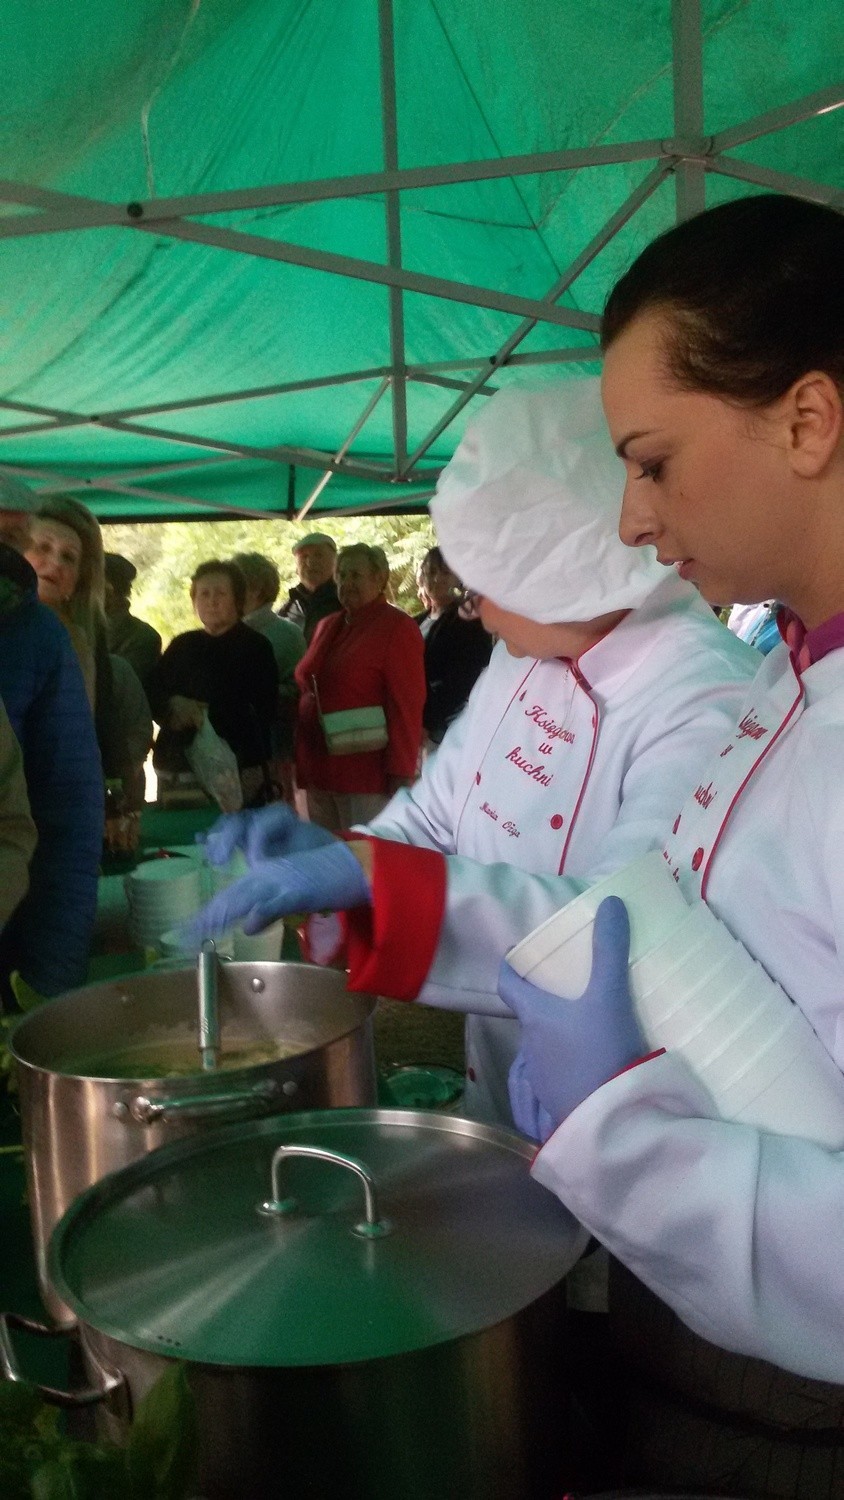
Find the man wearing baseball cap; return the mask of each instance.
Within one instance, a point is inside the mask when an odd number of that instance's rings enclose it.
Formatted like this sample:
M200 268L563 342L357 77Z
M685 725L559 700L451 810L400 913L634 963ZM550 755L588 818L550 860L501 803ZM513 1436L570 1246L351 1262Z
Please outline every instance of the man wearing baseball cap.
M106 552L104 558L106 627L109 652L126 660L134 670L144 689L148 694L151 680L160 659L162 650L161 636L151 625L132 614L130 606L131 588L137 576L137 569L130 560L117 553Z
M341 609L334 577L337 549L334 539L323 533L313 531L295 543L292 550L296 561L299 583L290 589L287 601L278 612L280 618L288 620L301 628L308 644L319 621Z

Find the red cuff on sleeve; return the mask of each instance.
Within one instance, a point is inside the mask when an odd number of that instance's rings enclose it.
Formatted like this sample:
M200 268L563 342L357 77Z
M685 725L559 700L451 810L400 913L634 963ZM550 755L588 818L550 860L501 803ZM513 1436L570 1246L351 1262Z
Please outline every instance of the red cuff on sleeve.
M373 852L372 904L341 914L345 928L349 970L348 988L404 1000L416 1000L433 962L443 918L446 894L446 861L439 852L378 839L370 839ZM355 833L343 837L357 839L362 835Z

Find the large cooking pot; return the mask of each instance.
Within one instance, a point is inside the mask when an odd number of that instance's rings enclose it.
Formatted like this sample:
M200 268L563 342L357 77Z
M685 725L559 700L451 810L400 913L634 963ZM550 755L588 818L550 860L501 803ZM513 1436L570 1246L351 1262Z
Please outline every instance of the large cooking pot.
M514 1134L446 1115L383 1110L318 1112L245 1124L165 1148L89 1189L67 1212L50 1241L50 1276L75 1314L92 1389L77 1394L78 1401L100 1400L113 1425L175 1359L183 1360L198 1409L201 1494L209 1500L276 1500L279 1494L337 1500L514 1500L553 1500L566 1486L565 1278L589 1238L558 1200L529 1178L533 1146ZM21 1320L3 1319L0 1353L7 1377L20 1378L8 1328Z
M197 972L192 968L150 972L80 989L26 1014L13 1030L11 1046L17 1065L29 1197L41 1293L51 1316L61 1324L71 1316L51 1285L46 1270L46 1249L53 1227L76 1196L99 1179L173 1140L256 1114L375 1103L377 1095L371 1019L377 1001L371 996L348 993L342 972L300 964L235 962L218 965L218 997L223 1059L234 1050L246 1065L202 1072L197 1044ZM166 1069L170 1062L194 1070L174 1077L130 1075L139 1057L147 1067L151 1050ZM250 1056L265 1059L276 1042L291 1052L272 1061L250 1061Z

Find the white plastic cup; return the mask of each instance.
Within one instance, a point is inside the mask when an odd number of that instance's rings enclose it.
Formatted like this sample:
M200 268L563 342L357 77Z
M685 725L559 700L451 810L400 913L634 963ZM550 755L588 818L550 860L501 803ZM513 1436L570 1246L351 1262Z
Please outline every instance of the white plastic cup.
M655 1020L638 1001L634 1002L640 1024L651 1046L677 1049L688 1055L693 1052L696 1059L705 1059L721 1051L734 1033L742 1028L743 1020L736 1007L735 992L730 990L728 976L723 970L718 984L718 976L708 977L700 989Z
M672 995L685 990L716 961L726 939L733 942L723 925L712 918L712 914L703 902L699 901L691 907L682 922L667 939L631 963L631 980L638 994L642 997L661 990L670 1005ZM748 963L752 963L750 956L746 955Z
M705 1081L711 1092L721 1094L738 1078L743 1076L750 1060L760 1059L770 1050L777 1046L790 1028L791 1017L780 1013L766 1001L760 1004L748 1003L743 991L739 988L720 1000L718 1008L709 1018L700 1014L695 1023L689 1022L683 1032L678 1027L674 1040L661 1043L681 1052Z
M196 951L190 944L186 944L180 936L177 929L171 929L160 934L156 946L162 958L183 957L187 959L195 957Z
M715 1013L719 1015L718 1030L729 1034L741 1024L742 1014L747 1015L747 1001L741 998L739 992L755 980L753 960L745 953L745 962L736 962L736 955L728 948L714 951L705 963L698 960L667 976L661 984L648 991L641 990L636 976L631 973L631 989L638 1018L650 1040L659 1036L661 1045L681 1045L681 1039L703 1023L715 1025Z
M187 963L196 960L199 946L192 944L186 944L181 938L177 929L172 929L161 934L151 946L155 947L160 957L165 960L181 958ZM214 939L218 956L229 958L233 957L234 945L232 934L227 934Z
M844 1149L844 1080L838 1067L823 1047L802 1012L792 1006L794 1013L779 1035L760 1050L727 1086L710 1090L717 1108L724 1118L733 1119L772 1133L799 1136L835 1150Z
M840 1100L841 1076L832 1059L827 1056L827 1068L822 1078L816 1062L802 1058L794 1059L780 1075L752 1098L744 1108L735 1113L735 1119L765 1131L802 1137L839 1152L844 1144L844 1127Z
M209 865L211 893L215 894L225 889L248 872L248 866L245 856L238 850L224 866Z
M721 1118L743 1121L764 1130L806 1138L836 1149L844 1149L844 1078L801 1011L702 901L688 908L659 854L651 854L589 889L528 936L507 957L515 971L566 1001L577 999L587 987L591 968L592 929L598 906L607 895L619 895L628 907L631 930L630 987L635 1009L649 1048L666 1048L681 1054L708 1092Z
M567 999L579 998L588 984L592 961L592 930L598 907L607 896L619 896L626 904L630 921L630 952L631 964L672 936L688 914L688 905L674 880L660 850L651 852L594 885L566 905L509 951L506 958L515 971L535 984Z
M233 936L233 955L235 960L252 961L279 961L284 935L284 921L280 920L271 924L262 931L253 935L246 935L241 928L235 928Z

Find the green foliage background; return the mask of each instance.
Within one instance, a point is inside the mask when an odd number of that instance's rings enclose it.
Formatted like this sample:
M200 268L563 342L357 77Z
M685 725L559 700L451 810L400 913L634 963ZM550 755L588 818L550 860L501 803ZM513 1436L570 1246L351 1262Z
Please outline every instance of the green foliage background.
M205 560L227 558L240 551L256 551L274 560L283 581L279 604L286 598L287 589L298 580L291 548L299 538L315 530L323 530L335 538L338 547L358 540L383 546L391 563L391 580L394 602L413 612L420 608L416 592L415 566L435 539L428 517L379 517L372 516L333 520L309 519L301 524L280 519L261 521L249 519L214 522L197 521L139 525L103 524L104 548L127 556L139 569L132 595L132 612L155 626L167 644L175 635L196 626L189 595L189 580L197 565Z

